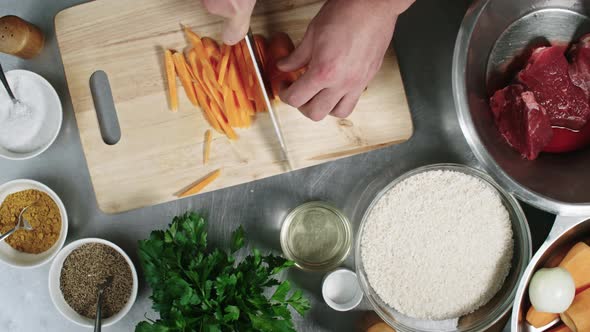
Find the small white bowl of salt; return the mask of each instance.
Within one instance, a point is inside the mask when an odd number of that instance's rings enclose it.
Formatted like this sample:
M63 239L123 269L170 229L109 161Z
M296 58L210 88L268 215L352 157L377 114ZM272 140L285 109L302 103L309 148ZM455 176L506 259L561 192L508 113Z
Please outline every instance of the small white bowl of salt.
M62 124L63 115L61 102L55 90L48 81L36 73L25 70L12 70L5 73L9 85L18 102L14 103L4 88L0 86L0 156L12 160L23 160L33 158L44 152L56 140Z

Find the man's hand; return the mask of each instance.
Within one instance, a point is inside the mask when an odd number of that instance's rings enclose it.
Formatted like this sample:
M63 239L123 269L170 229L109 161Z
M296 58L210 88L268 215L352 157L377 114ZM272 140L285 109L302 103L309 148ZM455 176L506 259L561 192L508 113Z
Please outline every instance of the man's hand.
M256 0L202 0L204 7L211 13L225 18L226 20L222 38L224 43L229 45L233 45L239 42L246 35L249 28L250 19Z
M286 72L294 71L308 64L308 70L297 81L280 93L281 100L299 109L304 115L317 122L330 114L337 117L344 118L350 115L367 85L380 68L386 51L391 41L397 17L412 4L414 0L329 0L310 24L301 43L292 54L278 64L279 69Z

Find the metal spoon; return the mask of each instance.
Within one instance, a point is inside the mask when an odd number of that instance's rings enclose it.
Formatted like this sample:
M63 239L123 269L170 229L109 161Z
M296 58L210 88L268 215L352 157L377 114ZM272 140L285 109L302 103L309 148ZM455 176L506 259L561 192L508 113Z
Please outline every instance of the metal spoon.
M3 241L17 230L22 229L29 231L33 229L33 228L30 224L23 216L24 212L29 208L35 204L36 202L22 209L19 215L17 223L15 227L7 232L1 235L0 236L0 242Z
M0 63L0 79L13 103L16 104L20 102L14 95L9 85L3 69Z
M98 285L98 295L96 313L95 323L94 328L94 332L99 332L101 331L102 319L102 308L103 296L104 290L112 284L113 278L112 276L108 276L104 282Z

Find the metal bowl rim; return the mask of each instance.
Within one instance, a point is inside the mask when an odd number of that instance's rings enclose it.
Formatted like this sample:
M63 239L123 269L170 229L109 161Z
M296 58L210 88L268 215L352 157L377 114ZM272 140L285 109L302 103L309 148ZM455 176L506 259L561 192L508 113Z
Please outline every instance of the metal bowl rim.
M590 222L590 217L581 217L579 220L559 231L559 233L553 236L550 235L548 239L543 243L529 262L520 280L517 290L514 304L512 310L510 328L511 331L518 331L519 325L519 321L518 312L520 308L520 303L524 295L524 293L527 288L533 273L533 269L537 263L541 260L541 258L547 254L549 250L557 241L561 239L563 235L572 229L586 222Z
M540 209L557 214L576 216L585 216L590 215L590 203L568 203L556 200L531 190L518 183L499 166L484 146L474 126L466 96L465 69L469 43L477 21L491 0L477 0L468 10L463 20L456 39L453 57L452 76L453 97L460 126L467 142L477 159L498 183L510 193L522 200Z

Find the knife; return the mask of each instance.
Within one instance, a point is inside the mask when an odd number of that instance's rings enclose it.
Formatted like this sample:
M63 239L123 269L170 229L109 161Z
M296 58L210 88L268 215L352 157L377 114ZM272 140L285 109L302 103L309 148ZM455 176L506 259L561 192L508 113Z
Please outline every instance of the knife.
M276 136L280 144L283 161L286 161L289 171L293 170L294 168L289 156L285 140L275 111L272 106L267 89L268 84L265 82L265 78L262 71L260 59L260 56L257 52L251 28L249 30L245 38L246 44L251 58L254 65L254 69L259 86L263 96L266 108L270 116Z

